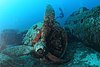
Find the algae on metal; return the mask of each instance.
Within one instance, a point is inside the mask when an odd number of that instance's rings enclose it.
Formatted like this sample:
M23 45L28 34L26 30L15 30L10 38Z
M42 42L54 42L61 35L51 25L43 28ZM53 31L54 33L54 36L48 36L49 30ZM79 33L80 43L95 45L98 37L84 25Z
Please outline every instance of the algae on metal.
M86 46L92 47L94 49L98 51L100 51L99 47L100 49L100 42L99 44L100 40L100 31L99 33L100 29L100 6L98 6L90 10L84 10L84 12L76 14L70 15L66 20L65 24L65 28L70 30L70 33L75 36L81 41L85 44L86 44ZM80 10L81 9L77 10L80 11Z

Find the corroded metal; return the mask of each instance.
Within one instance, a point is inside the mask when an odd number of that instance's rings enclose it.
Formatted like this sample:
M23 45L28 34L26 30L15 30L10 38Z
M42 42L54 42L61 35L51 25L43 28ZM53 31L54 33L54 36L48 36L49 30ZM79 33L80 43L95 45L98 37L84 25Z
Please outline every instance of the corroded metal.
M49 52L56 56L60 58L61 57L62 57L65 51L67 44L67 38L66 33L65 33L63 28L57 25L55 21L55 14L54 10L51 5L48 5L46 8L45 16L44 19L44 23L42 29L42 33L43 31L42 36L42 37L46 43L46 45L48 49Z
M64 30L58 23L59 22L56 22L55 18L55 14L54 10L51 5L47 5L46 9L43 23L39 23L35 24L31 29L30 28L24 39L23 40L24 44L31 45L35 48L34 49L35 55L36 53L39 57L43 59L43 58L48 57L49 61L50 59L51 61L57 63L55 62L60 62L61 59L65 53L67 44L67 36Z

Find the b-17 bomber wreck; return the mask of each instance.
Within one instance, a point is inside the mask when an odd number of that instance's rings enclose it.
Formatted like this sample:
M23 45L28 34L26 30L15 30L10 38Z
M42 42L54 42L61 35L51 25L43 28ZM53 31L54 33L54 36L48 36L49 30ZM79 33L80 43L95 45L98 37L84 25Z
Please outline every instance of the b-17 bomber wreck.
M54 10L51 5L47 5L45 14L44 19L44 21L42 22L40 22L32 26L27 33L24 39L23 40L23 41L25 45L29 45L33 47L34 49L33 53L39 58L45 62L46 61L50 61L54 63L64 62L66 61L61 59L63 56L66 50L67 44L67 36L64 30L60 25L55 19L55 14Z
M4 50L0 51L0 67L34 67L36 61L36 63L38 63L53 64L51 63L58 64L64 63L69 61L64 59L63 58L66 51L68 41L67 43L67 35L65 31L55 19L55 14L54 10L51 5L47 5L45 14L43 22L40 22L33 25L27 32L24 37L22 41L24 43L21 45L19 45L6 48Z

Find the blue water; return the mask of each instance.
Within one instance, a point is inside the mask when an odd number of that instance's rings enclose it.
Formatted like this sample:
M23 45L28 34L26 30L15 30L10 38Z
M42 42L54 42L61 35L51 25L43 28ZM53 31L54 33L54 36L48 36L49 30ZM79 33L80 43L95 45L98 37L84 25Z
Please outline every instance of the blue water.
M44 14L46 5L49 4L51 4L55 10L56 14L56 16L59 16L60 10L59 12L59 7L63 10L64 14L64 18L60 19L57 20L59 21L62 26L64 22L69 15L76 10L81 7L86 7L90 9L93 7L98 6L96 5L100 5L100 0L0 0L0 31L4 29L13 29L24 30L30 28L34 23L38 22L43 21Z

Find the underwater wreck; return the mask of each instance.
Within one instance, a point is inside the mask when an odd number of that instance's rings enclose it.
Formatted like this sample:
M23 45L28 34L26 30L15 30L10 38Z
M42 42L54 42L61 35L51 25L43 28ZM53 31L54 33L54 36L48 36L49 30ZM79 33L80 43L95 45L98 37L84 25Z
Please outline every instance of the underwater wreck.
M27 55L29 55L34 58L35 57L39 60L46 63L62 63L67 61L63 59L62 58L65 53L67 45L67 35L63 28L61 27L55 19L55 13L51 5L48 5L46 9L45 15L44 17L44 21L42 22L40 22L34 25L30 28L26 34L26 35L23 40L23 45L11 47L5 49L1 51L1 56L7 57L9 59L1 61L0 65L3 67L7 66L4 64L3 66L3 63L10 61L15 60L16 57L19 57L17 58ZM10 60L9 61L10 57L14 57L14 60L13 58ZM35 61L34 59L33 61ZM9 66L9 63L8 64Z
M36 24L37 25L32 26L31 30L30 28L24 39L23 40L24 44L27 45L32 45L34 48L37 54L39 50L42 51L43 54L42 57L45 56L49 59L50 60L56 62L54 63L59 62L60 62L60 60L59 58L62 58L65 52L67 45L67 35L64 30L57 22L55 19L55 14L54 10L51 5L48 5L46 8L45 16L44 17L44 21ZM46 56L45 53L49 53L51 55L46 54L48 55ZM57 61L58 59L59 61Z
M67 32L75 36L82 42L87 46L92 48L100 52L100 6L96 6L98 7L95 7L90 10L85 7L83 7L78 10L74 12L66 19L65 26L66 31L69 31Z
M88 44L91 42L90 46L91 45L98 46L99 44L98 38L100 35L98 31L100 30L100 16L99 18L100 11L100 7L93 8L92 10L89 10L84 7L75 12L67 18L66 22L65 23L65 29L63 29L55 19L55 14L54 10L51 5L47 5L46 11L45 13L44 20L43 22L39 22L33 25L28 31L22 41L24 43L21 45L19 45L3 49L4 50L0 51L0 67L99 67L100 65L100 53L95 51L94 49L87 47L86 48L86 44L90 45ZM71 35L72 35L76 37L78 39L74 41L69 41L73 38L68 37ZM90 36L88 40L88 36L90 32ZM91 31L96 31L93 33L89 31ZM86 25L90 26L89 27L88 29ZM94 40L92 39L91 38L91 37L95 38ZM96 45L92 44L93 43L96 43ZM94 36L93 34L98 34ZM72 24L73 26L73 27L71 26ZM96 26L93 25L95 24ZM89 22L91 23L88 23Z

